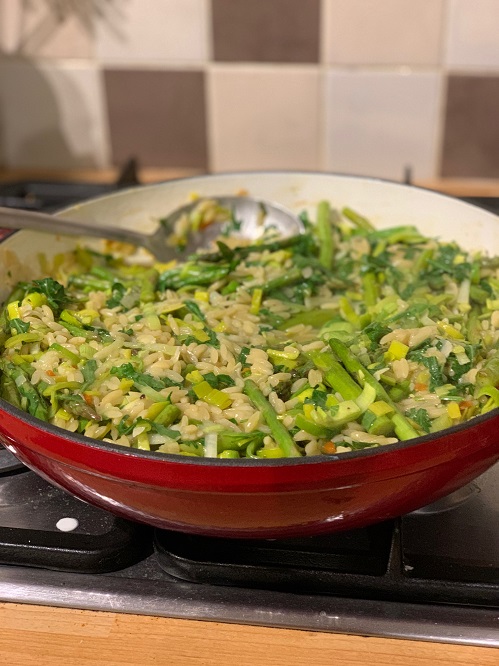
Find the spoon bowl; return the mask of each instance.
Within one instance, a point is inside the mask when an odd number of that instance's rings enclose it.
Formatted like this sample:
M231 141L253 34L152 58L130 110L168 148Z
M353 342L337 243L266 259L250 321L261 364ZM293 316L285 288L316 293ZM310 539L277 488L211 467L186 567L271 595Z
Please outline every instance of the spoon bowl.
M10 229L30 229L38 231L74 236L88 236L128 243L148 250L159 262L166 262L178 257L179 247L172 243L172 232L182 217L186 216L189 226L189 216L204 201L213 201L219 206L230 211L230 217L237 222L237 235L244 239L255 240L271 227L282 237L297 235L303 231L303 225L295 214L283 207L272 202L245 196L218 196L211 199L198 199L175 210L159 220L156 229L151 233L109 225L102 225L95 221L75 221L44 213L10 208L0 207L0 227ZM199 229L189 228L185 244L182 242L182 254L186 256L208 246L219 234L227 220L214 222Z

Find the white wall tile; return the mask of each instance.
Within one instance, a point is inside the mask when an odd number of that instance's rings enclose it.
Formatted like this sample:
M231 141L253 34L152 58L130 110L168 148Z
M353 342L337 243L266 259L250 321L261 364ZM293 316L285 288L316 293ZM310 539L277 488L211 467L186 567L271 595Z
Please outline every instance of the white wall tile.
M414 178L428 178L436 175L436 163L441 90L442 84L440 75L435 73L402 73L330 71L327 76L326 105L327 169L340 172L390 178L401 181L406 166L410 166Z
M199 62L207 59L209 50L208 9L208 0L128 0L119 4L119 12L114 18L113 26L101 21L97 21L96 42L97 57L106 64L118 63L143 63L147 61L176 62L180 63Z
M212 68L208 76L208 103L211 143L211 167L216 171L243 169L267 169L278 168L301 169L319 169L319 74L316 68L239 66L221 65Z
M35 66L28 60L2 58L0 62L0 134L1 150L5 166L14 167L76 168L106 166L109 160L107 128L100 75L96 69L83 63L61 66L46 64Z
M388 65L396 64L415 65L433 65L438 63L440 59L444 0L323 0L323 60L328 63L341 64Z
M457 68L476 67L499 67L499 2L495 0L450 0L450 8L447 28L448 32L447 37L446 62L448 66Z

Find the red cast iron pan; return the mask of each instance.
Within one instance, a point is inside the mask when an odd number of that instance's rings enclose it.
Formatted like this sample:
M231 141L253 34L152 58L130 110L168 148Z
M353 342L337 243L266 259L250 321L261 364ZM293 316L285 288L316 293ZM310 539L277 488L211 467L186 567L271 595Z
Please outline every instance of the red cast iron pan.
M220 537L271 538L312 535L360 527L407 513L442 497L470 482L499 460L499 409L441 432L402 443L329 457L259 461L199 459L132 450L72 434L40 421L0 400L0 440L23 462L46 479L85 500L121 516L162 528ZM63 212L75 220L94 219L133 227L150 224L184 202L192 192L213 197L246 189L253 195L272 200L298 211L309 208L312 213L318 201L327 197L335 207L349 206L368 216L380 228L397 224L416 224L423 233L458 242L469 249L486 249L499 254L499 221L494 215L454 199L422 189L378 180L326 174L281 172L204 176L133 189L88 202ZM29 231L15 232L0 244L3 299L17 280L31 277L40 251L50 256L73 247L75 240Z

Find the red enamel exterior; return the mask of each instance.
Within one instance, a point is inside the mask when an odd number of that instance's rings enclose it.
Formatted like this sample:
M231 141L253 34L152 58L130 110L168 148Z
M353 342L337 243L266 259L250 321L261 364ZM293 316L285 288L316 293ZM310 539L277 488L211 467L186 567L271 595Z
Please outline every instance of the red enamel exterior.
M81 498L121 516L163 528L214 536L267 538L313 535L354 528L398 516L439 499L475 478L499 459L497 439L499 415L496 411L469 424L446 431L444 436L429 436L407 443L348 454L329 459L248 462L186 459L128 450L66 433L32 418L8 405L2 412L0 438L23 462L49 480Z

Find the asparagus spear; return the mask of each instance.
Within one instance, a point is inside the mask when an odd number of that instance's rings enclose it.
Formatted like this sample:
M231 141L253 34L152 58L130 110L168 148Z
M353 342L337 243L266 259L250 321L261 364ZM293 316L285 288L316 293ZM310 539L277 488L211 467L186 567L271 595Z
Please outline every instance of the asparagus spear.
M227 276L231 269L230 264L214 264L204 261L198 261L194 262L188 262L177 267L167 270L160 275L157 286L160 291L167 289L173 289L177 290L185 286L200 285L209 285Z
M267 399L253 380L247 379L244 384L244 392L253 404L261 413L270 430L272 437L287 457L299 457L302 455L290 434L280 421L275 411Z
M331 210L329 202L325 201L321 201L318 206L317 211L317 232L320 245L319 252L319 262L327 269L331 269L333 262L334 250L333 237L331 223Z
M397 436L403 440L414 438L419 436L419 434L394 402L381 384L356 357L344 343L337 339L332 338L328 341L332 349L349 373L356 377L359 382L363 385L368 384L374 388L379 399L383 400L394 409L395 414L392 418Z
M343 207L342 212L343 216L350 220L352 222L360 229L368 232L376 230L369 220L348 207Z
M328 385L341 395L345 400L358 398L362 392L361 388L336 359L332 353L320 352L310 352L309 357L317 368L324 372L324 378Z

